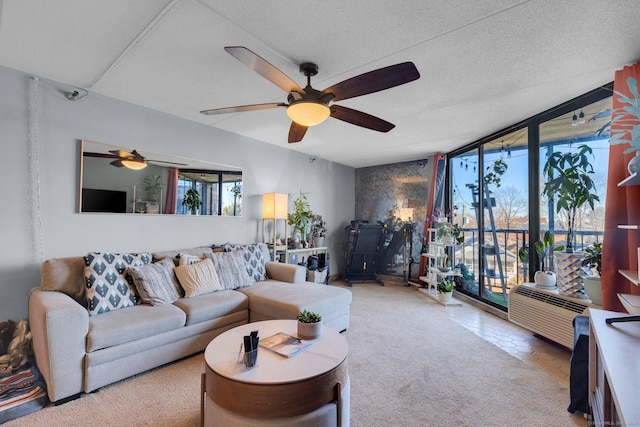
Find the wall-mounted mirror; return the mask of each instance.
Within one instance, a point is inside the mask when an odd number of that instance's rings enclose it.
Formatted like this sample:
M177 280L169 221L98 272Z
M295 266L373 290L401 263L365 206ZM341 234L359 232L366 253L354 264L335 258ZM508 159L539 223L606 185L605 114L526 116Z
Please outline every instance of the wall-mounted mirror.
M242 216L242 168L126 147L85 140L82 140L80 146L80 160L81 168L79 188L79 212L84 213L106 212L111 213Z

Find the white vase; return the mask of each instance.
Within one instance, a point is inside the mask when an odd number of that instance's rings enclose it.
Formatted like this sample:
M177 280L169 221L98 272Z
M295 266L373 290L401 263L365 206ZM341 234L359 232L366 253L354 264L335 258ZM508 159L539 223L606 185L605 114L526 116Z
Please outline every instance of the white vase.
M584 290L587 295L591 300L593 304L602 306L602 296L601 281L600 277L585 277L583 280Z
M324 240L324 236L315 236L312 238L313 246L314 248L321 247L323 246Z
M441 240L443 244L448 245L454 244L453 243L453 236L442 236Z
M302 339L315 339L321 336L322 328L322 322L310 323L306 323L298 321L298 337Z
M536 271L534 275L534 281L537 287L544 288L556 288L556 282L557 278L555 273L550 271Z
M450 302L452 299L453 291L449 292L439 292L438 297L440 301L446 302Z

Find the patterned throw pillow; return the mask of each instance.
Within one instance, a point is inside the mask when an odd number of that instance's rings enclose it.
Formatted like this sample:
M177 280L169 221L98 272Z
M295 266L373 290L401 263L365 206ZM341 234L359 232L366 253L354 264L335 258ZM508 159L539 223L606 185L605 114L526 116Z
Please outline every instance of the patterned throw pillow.
M221 283L215 270L212 260L207 258L198 262L179 266L174 269L175 273L185 293L185 298L191 297L225 289Z
M232 251L230 252L215 252L211 254L206 254L206 257L212 260L218 277L224 288L228 290L251 286L253 282L247 273L244 263L244 259L240 251Z
M261 244L245 245L240 245L227 243L224 247L226 252L236 251L241 252L246 271L252 282L257 282L266 280L266 273L264 252L259 245Z
M180 296L180 288L174 274L174 263L171 258L167 257L155 263L139 266L129 267L128 271L135 285L138 295L143 303L149 304L153 306L174 303Z
M84 257L85 263L85 281L87 288L86 295L89 314L94 315L118 309L132 306L136 304L135 287L130 276L125 274L125 270L129 267L147 264L152 260L150 253L110 253L90 252Z

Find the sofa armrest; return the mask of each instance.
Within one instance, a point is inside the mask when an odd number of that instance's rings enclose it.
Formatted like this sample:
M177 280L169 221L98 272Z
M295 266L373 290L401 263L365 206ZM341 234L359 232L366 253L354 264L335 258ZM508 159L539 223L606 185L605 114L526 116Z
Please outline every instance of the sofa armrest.
M66 294L56 291L46 291L34 287L29 294L29 317L33 348L37 365L45 380L50 401L54 402L79 393L83 391L84 371L84 359L86 351L86 338L89 326L88 311Z
M284 282L295 283L306 282L306 267L298 265L270 261L265 264L267 275L270 279L272 279Z

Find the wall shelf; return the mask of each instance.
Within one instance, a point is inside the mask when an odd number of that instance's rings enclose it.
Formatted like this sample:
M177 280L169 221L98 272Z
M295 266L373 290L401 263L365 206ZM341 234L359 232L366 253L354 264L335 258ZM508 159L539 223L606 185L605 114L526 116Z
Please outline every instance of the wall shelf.
M640 175L637 173L633 173L628 177L619 183L618 182L618 187L629 186L636 185L640 185Z

